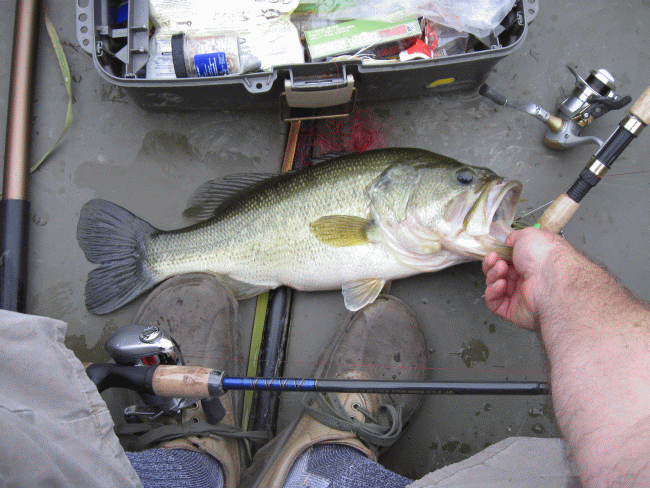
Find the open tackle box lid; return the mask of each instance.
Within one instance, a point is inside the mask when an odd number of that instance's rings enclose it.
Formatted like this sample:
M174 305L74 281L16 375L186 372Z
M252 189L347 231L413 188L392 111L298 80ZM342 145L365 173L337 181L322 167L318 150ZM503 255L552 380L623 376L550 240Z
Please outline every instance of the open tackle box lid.
M537 13L538 0L518 0L499 26L481 40L470 34L466 53L381 64L369 64L356 59L278 65L267 71L219 76L157 79L143 77L150 59L150 37L149 0L77 0L76 11L78 42L92 56L95 67L103 79L127 92L138 105L147 110L179 111L252 110L279 107L285 120L310 118L316 108L331 107L345 114L357 100L362 102L422 96L475 89L483 83L496 63L519 48L526 38L528 25Z

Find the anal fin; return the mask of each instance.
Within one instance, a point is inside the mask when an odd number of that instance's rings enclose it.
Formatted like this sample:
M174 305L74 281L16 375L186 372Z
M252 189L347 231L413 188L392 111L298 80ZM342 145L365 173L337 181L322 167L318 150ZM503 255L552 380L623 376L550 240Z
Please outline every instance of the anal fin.
M216 279L226 288L232 293L235 298L239 300L249 298L262 293L270 289L269 286L249 284L226 276L225 275L215 274Z

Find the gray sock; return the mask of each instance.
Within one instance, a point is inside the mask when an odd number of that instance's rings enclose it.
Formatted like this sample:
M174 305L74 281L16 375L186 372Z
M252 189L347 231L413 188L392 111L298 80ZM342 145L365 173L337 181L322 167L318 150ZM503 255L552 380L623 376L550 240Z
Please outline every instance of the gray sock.
M220 463L210 455L199 452L181 449L149 449L139 452L125 452L145 488L199 488L203 487L224 488L224 481L223 470Z
M402 488L412 481L388 470L379 464L369 459L359 451L348 446L333 444L318 444L309 449L298 458L292 467L283 488L375 488L380 486L384 488Z

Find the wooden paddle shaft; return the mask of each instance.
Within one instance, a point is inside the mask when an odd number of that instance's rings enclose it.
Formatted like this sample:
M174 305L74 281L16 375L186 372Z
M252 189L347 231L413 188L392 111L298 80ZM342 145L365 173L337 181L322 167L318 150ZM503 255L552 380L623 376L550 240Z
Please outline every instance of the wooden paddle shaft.
M17 0L16 5L13 48L7 118L4 171L3 176L3 193L0 205L0 309L22 312L26 312L29 219L30 207L27 195L29 170L32 103L40 1L36 0Z
M17 0L16 7L13 48L7 121L3 189L3 199L25 200L27 196L27 180L29 172L29 152L31 127L32 97L33 93L39 11L40 4L39 0Z

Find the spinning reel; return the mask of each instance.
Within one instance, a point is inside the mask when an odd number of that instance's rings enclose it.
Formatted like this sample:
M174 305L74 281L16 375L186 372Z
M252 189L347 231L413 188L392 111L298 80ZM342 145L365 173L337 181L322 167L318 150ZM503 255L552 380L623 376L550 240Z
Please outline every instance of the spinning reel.
M631 96L620 96L615 93L616 88L613 76L606 69L591 70L586 79L581 78L572 68L566 66L575 77L576 81L573 91L566 99L559 103L556 109L556 115L552 115L541 107L532 103L509 100L492 89L485 83L479 89L479 93L500 105L507 106L531 115L546 124L548 128L543 138L543 142L548 146L555 149L566 149L585 144L594 143L601 147L605 143L600 139L593 136L585 136L581 135L583 129L595 120L611 110L619 109L631 102Z

